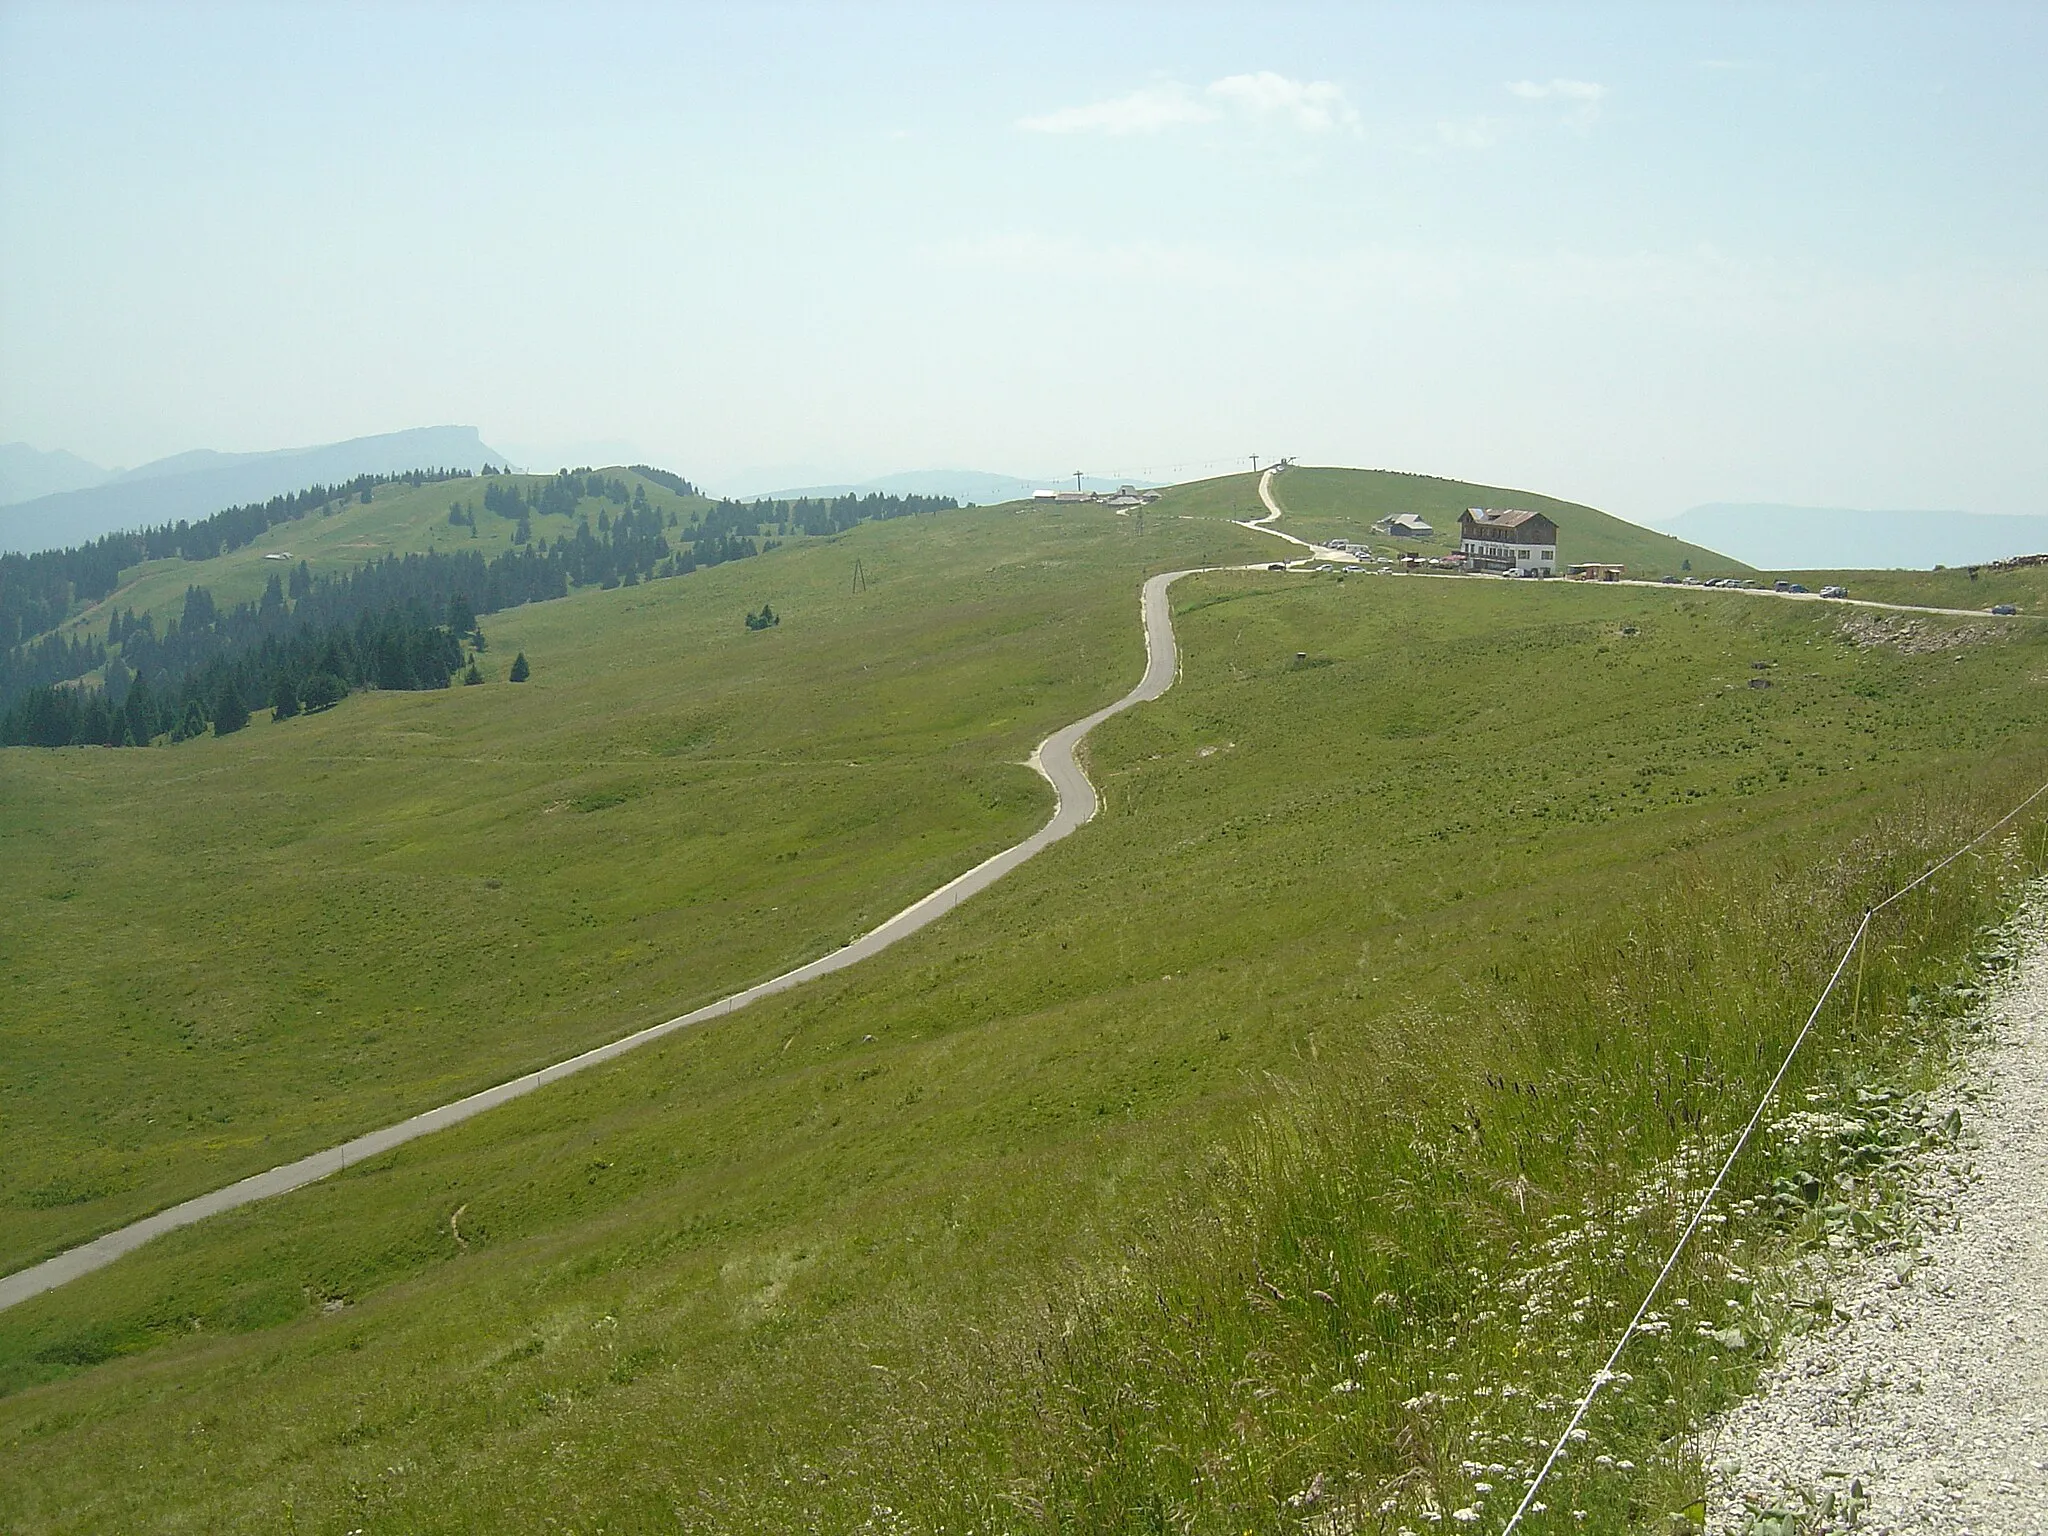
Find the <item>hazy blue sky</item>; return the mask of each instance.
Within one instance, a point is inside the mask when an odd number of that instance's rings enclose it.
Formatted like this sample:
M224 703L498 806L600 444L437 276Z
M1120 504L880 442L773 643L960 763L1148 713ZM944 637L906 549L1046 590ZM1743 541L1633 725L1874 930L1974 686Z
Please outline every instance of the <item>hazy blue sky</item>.
M628 6L58 6L0 3L0 436L122 464L196 446L249 450L453 421L535 464L641 454L714 482L755 465L839 475L946 465L1017 471L1159 471L1256 452L1509 481L1652 517L1709 499L2047 511L2048 6Z

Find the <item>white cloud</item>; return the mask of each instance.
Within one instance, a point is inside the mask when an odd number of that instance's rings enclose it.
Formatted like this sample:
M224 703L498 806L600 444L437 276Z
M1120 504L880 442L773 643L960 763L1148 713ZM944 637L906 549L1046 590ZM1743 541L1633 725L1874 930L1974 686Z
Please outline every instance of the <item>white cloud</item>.
M1564 120L1581 131L1588 129L1598 118L1602 102L1608 93L1606 86L1597 83L1561 78L1554 78L1546 82L1527 80L1509 82L1506 88L1513 96L1530 101L1554 101L1571 107Z
M1326 132L1337 127L1357 128L1358 113L1349 105L1342 88L1331 81L1297 81L1271 71L1229 76L1211 83L1206 94L1256 118L1282 118L1304 132Z
M1116 136L1158 132L1183 125L1215 120L1220 114L1186 85L1171 82L1087 105L1062 108L1043 115L1020 119L1018 126L1028 131L1059 134L1102 133Z
M1300 81L1268 70L1219 78L1200 91L1179 82L1166 82L1121 96L1020 119L1017 126L1027 131L1058 134L1099 133L1117 136L1154 133L1231 117L1255 121L1276 121L1307 133L1324 133L1340 127L1356 131L1359 120L1342 87L1331 81Z

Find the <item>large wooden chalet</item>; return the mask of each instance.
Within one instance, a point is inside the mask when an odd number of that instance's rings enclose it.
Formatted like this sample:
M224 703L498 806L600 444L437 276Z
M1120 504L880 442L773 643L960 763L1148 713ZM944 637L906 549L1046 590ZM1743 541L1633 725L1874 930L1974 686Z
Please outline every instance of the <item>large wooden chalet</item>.
M1525 510L1470 508L1460 516L1461 548L1468 569L1487 572L1553 575L1557 572L1558 534L1555 522L1542 513Z

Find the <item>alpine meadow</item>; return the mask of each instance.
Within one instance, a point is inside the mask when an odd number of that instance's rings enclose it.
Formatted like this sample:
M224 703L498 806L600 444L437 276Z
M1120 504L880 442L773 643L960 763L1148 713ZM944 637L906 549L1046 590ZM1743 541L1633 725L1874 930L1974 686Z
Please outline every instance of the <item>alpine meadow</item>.
M2048 1530L2048 300L2048 7L1270 3L274 5L3 0L0 26L0 1536L2039 1536Z
M1043 822L1051 796L1025 761L1041 737L1118 695L1142 670L1136 589L1148 574L1213 567L1170 588L1179 682L1087 738L1101 817L892 949L282 1196L204 1220L0 1313L0 1496L16 1529L1168 1530L1394 1529L1454 1509L1489 1529L1684 1221L1705 1160L1736 1131L1865 906L2048 778L2047 638L2033 621L1865 613L1753 592L1428 574L1390 554L1343 569L1296 555L1260 528L1256 477L1192 483L1134 509L1042 502L817 516L764 504L731 560L688 559L712 506L624 470L591 472L557 519L588 531L617 483L675 538L646 571L475 615L456 645L486 685L352 691L329 708L143 749L6 750L5 1250L11 1271L181 1200L623 1035L828 952ZM1827 1149L1778 1137L1738 1167L1724 1220L1688 1251L1671 1304L1717 1324L1646 1336L1531 1529L1651 1525L1702 1500L1698 1432L1805 1314L1790 1276L1803 1246L1890 1220L1882 1179L1848 1204L1797 1192L1864 1154L1855 1136ZM1959 1010L2045 845L2030 813L1884 916L1869 962L1796 1067L1795 1092L1882 1140L1947 1063ZM98 638L114 613L182 618L190 588L256 605L279 548L344 572L472 543L441 482L285 518L232 551L147 561L65 625ZM1411 505L1535 502L1526 492L1307 468L1272 477L1282 529L1325 540ZM1567 503L1542 502L1582 558L1740 569Z

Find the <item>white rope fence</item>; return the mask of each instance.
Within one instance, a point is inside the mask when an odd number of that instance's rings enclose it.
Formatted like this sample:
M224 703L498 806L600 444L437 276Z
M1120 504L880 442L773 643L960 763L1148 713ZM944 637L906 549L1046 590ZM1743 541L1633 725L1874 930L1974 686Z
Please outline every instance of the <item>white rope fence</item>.
M1595 1372L1587 1389L1501 1534L1512 1536L1534 1504L1540 1489L1576 1434L1601 1389L1615 1379L1615 1367L1720 1192L1731 1169L1748 1144L1859 945L1863 943L1873 917L1920 886L2008 824L2048 791L2048 783L2044 783L1999 819L1863 913L1834 970L1776 1072L1649 1289L1600 1370Z

